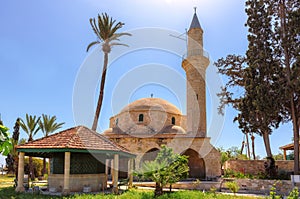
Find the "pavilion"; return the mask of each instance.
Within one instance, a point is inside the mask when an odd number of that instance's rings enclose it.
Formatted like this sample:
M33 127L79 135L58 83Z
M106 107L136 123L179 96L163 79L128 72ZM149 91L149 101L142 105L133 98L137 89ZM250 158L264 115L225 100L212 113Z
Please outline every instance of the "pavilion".
M283 156L284 160L287 160L287 155L286 151L290 150L291 151L295 150L294 149L294 143L292 143L279 147L282 151L283 149ZM299 143L300 145L300 142Z
M18 180L17 192L24 192L25 190L23 186L24 170L24 156L41 157L50 158L50 172L48 178L48 189L53 188L65 195L71 192L81 192L85 186L89 186L92 191L100 191L107 188L107 184L108 166L107 164L108 160L112 160L112 169L113 191L118 192L118 181L119 159L128 159L129 186L132 183L133 159L136 157L126 149L109 140L104 136L84 126L77 126L46 137L17 146L17 150L19 153Z

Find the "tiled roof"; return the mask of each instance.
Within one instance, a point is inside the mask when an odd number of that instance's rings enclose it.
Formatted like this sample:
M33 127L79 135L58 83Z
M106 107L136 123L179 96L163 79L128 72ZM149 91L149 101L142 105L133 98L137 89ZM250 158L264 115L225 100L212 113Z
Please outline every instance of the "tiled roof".
M25 149L73 149L94 150L123 152L125 153L132 154L128 150L124 148L109 140L109 139L102 135L84 126L77 126L46 137L41 138L16 147L20 150Z

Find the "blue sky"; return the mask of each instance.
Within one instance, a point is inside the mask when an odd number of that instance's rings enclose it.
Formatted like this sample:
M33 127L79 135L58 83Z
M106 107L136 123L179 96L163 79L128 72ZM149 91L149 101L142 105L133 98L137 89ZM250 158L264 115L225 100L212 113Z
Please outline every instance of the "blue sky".
M208 51L212 62L230 53L244 54L247 47L247 30L244 26L246 19L244 11L244 1L228 0L155 0L149 1L133 0L111 1L85 0L37 0L17 1L0 1L0 61L1 81L0 85L1 95L0 111L2 120L11 130L17 117L24 118L26 113L38 115L45 114L56 115L59 121L65 122L64 129L80 124L91 126L91 119L92 115L89 110L93 109L93 101L97 93L96 84L102 63L102 55L97 48L86 54L86 46L96 39L89 23L89 18L96 17L98 13L106 12L114 18L125 23L122 31L129 32L151 28L157 30L169 31L175 35L181 35L189 26L194 12L193 7L197 6L197 14L204 32L204 48ZM104 105L99 126L99 132L107 128L109 117L116 113L128 103L142 97L149 97L152 92L155 97L164 98L175 104L185 113L184 72L181 67L180 51L174 54L173 50L181 48L179 40L173 37L175 45L171 41L167 44L172 50L166 51L155 48L135 50L129 52L122 47L113 48L115 55L121 52L127 52L120 57L112 55L106 87ZM243 135L232 121L236 112L230 108L226 109L224 121L220 124L212 119L213 111L212 103L208 101L208 125L212 128L217 125L223 127L214 136L213 141L215 145L227 148L231 146L241 146ZM284 125L273 133L271 137L271 142L273 153L279 153L279 146L290 143L292 135L292 125ZM256 153L262 157L266 156L261 136L256 136ZM150 77L145 84L129 87L132 82L137 82L131 76L144 80ZM170 82L151 82L151 77L155 78L163 74L162 78ZM80 80L81 76L88 67L94 68ZM94 87L79 87L83 84L94 84ZM208 81L214 83L216 76L212 75ZM125 43L135 40L134 34L129 40L124 39ZM27 138L25 133L21 131L21 137ZM0 157L0 164L4 164L4 159ZM153 67L153 72L146 70ZM151 41L151 33L147 35ZM42 137L41 133L35 137Z

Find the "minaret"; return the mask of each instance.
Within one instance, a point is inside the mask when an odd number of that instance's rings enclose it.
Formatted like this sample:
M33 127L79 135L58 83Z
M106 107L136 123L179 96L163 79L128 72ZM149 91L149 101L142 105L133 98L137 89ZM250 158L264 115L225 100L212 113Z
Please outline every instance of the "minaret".
M196 12L196 7L195 12L189 29L187 33L188 38L187 55L183 61L182 66L186 73L187 87L187 132L197 133L197 136L206 137L206 90L205 77L206 69L209 65L209 59L207 53L203 49L203 31L199 22Z

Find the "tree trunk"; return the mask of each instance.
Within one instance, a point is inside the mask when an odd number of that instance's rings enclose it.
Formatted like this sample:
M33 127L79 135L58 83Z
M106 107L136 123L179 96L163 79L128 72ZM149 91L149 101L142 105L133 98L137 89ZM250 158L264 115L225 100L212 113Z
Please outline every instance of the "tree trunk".
M252 150L253 160L257 159L256 158L255 153L255 143L254 142L255 138L253 134L253 132L251 136L252 144Z
M32 182L35 178L33 165L33 161L31 156L29 156L29 177L31 180ZM29 136L28 142L34 141L33 140L32 134L31 133Z
M29 158L29 170L30 174L29 175L32 182L35 178L34 170L33 165L33 161L31 155Z
M155 196L159 196L163 194L163 189L161 185L159 184L161 183L156 183L155 190Z
M274 158L272 157L271 146L270 148L269 132L265 131L267 132L263 132L263 138L267 155L267 160L264 164L265 168L265 170L267 177L273 179L277 174L275 162Z
M15 174L17 180L18 177L18 164L19 160L18 155L14 157L14 162Z
M289 95L290 101L290 108L292 121L293 125L294 145L294 175L298 175L299 173L299 124L298 124L295 104L294 97L294 90L291 90ZM291 84L291 73L290 60L288 47L289 46L285 45L286 41L286 21L285 4L285 0L281 0L280 3L280 11L281 31L282 42L282 46L284 50L284 62L286 69L287 76L288 89L292 89Z
M250 147L249 142L248 133L246 133L247 149L247 155L249 159L251 159L250 154Z
M47 173L46 166L46 158L43 158L43 167L42 176L45 176L43 175Z
M267 132L263 132L263 139L264 143L267 156L268 157L270 157L271 159L272 155L270 144L269 133Z
M93 123L92 130L96 131L98 123L98 121L102 105L104 93L104 88L106 77L107 68L108 62L108 53L105 52L104 55L104 61L102 73L100 88L100 92L99 95L96 109Z

